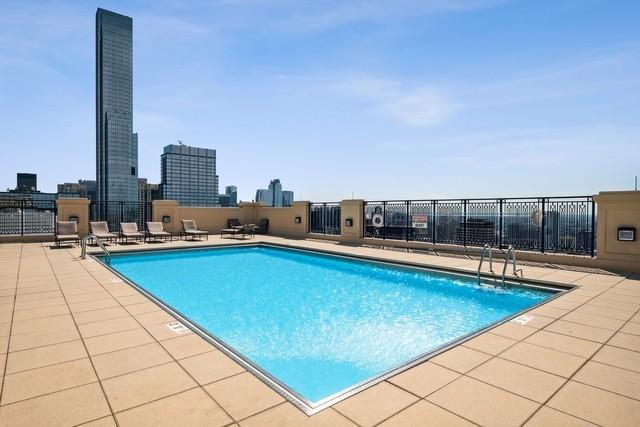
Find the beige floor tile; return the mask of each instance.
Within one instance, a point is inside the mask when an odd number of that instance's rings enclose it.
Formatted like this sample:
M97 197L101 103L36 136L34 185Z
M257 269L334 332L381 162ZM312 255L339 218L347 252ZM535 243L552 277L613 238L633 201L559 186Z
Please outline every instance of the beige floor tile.
M577 312L570 312L561 319L563 320L590 326L612 330L618 330L624 323L624 321L616 319L612 319L607 317L599 316L592 314Z
M31 301L52 299L53 298L59 298L63 296L61 291L58 289L53 290L42 292L37 292L24 294L22 293L18 294L15 299L16 303Z
M422 397L426 396L452 381L461 375L456 372L430 362L425 362L388 379L389 382Z
M640 352L637 352L621 348L605 345L593 358L592 360L633 371L640 372Z
M375 425L417 401L417 397L393 385L386 382L382 382L334 405L333 408L335 409L360 425L365 426Z
M98 291L94 292L81 293L72 295L66 295L67 303L72 304L89 301L94 301L106 299L111 299L111 295L103 289L99 289Z
M161 311L156 311L135 315L136 320L145 326L160 324L164 324L175 321L177 320L174 317L162 309Z
M548 407L542 407L539 411L535 413L525 425L527 427L549 427L553 426L564 427L595 427L596 425Z
M600 425L626 427L636 425L640 417L640 402L635 400L586 385L570 381L548 402L548 406Z
M473 426L476 425L458 416L427 401L422 400L388 419L379 426L385 427L405 427L409 426L416 427L447 426Z
M248 372L246 372L235 376L210 384L204 387L207 392L236 420L241 420L280 403L285 400L281 396Z
M521 340L534 333L538 330L537 329L522 325L512 322L507 322L490 330L491 333L506 337L515 340Z
M105 320L78 325L78 327L83 338L88 338L129 330L140 328L139 324L132 316L113 319Z
M543 403L556 391L565 383L566 379L561 377L510 361L498 358L493 358L466 374L471 377L485 382L532 400Z
M79 359L86 358L87 353L81 340L74 341L10 353L8 354L6 370L6 374L12 374L18 372L27 370Z
M604 317L620 320L627 321L632 317L633 313L604 307L586 304L582 306L575 310L578 313L583 313L592 314Z
M144 303L149 301L149 299L144 296L140 294L136 295L130 295L121 297L117 297L117 301L124 306L128 306L128 305Z
M622 333L618 333L607 343L610 345L627 349L635 351L640 352L640 336L630 334Z
M84 340L85 344L90 355L93 356L100 354L124 349L148 343L154 342L154 338L143 329L139 328L133 330L121 332L90 338Z
M216 350L216 348L196 334L188 334L186 335L159 342L174 358L181 359L203 353Z
M565 321L563 320L559 320L554 323L546 327L545 330L589 340L596 342L603 343L607 341L616 331Z
M118 423L121 427L132 426L165 426L169 427L178 426L225 426L233 421L200 387L191 390L158 400L117 414Z
M623 326L620 331L621 332L628 333L626 334L640 335L640 323L630 322L629 322Z
M130 317L128 312L122 307L112 307L108 308L96 310L77 313L74 316L75 320L78 325L94 322L120 318L125 317Z
M574 355L534 345L527 343L521 342L508 349L499 356L510 361L517 362L535 368L557 375L569 378L584 362L584 358Z
M196 383L187 375L176 362L166 364L105 380L102 383L106 395L114 411L117 412L174 394L195 387Z
M56 305L58 306L46 307L38 309L16 311L14 314L14 321L20 321L41 318L56 316L67 314L71 313L66 305Z
M72 328L56 329L57 330L30 333L15 335L12 336L9 349L11 352L66 342L80 339L80 336L75 327Z
M105 379L158 365L167 363L173 360L170 356L157 342L117 351L95 356L92 358L97 374L100 379Z
M126 306L126 310L130 313L134 315L152 312L162 310L162 308L152 302L147 301L147 302L129 305Z
M601 346L601 344L595 342L543 330L530 336L523 341L525 342L579 356L587 358L592 356Z
M517 342L516 340L489 333L484 333L464 343L464 346L489 354L496 355L503 351Z
M468 377L461 377L428 397L427 400L467 419L484 426L509 426L520 425L536 411L539 405L529 400Z
M220 351L213 351L183 359L179 361L182 366L199 384L204 385L245 371L246 370Z
M102 309L107 308L116 307L120 305L115 299L111 298L102 299L93 301L88 301L76 303L70 303L69 306L70 309L74 314L82 312Z
M322 411L312 416L308 416L292 405L288 403L284 403L259 414L246 419L239 424L243 427L257 427L268 426L291 427L305 426L308 427L338 427L342 426L349 427L355 427L356 425L334 410L330 408Z
M431 359L432 362L458 372L465 373L489 359L492 356L463 346L457 346Z
M12 335L52 331L63 329L75 329L75 325L72 317L68 314L64 314L64 315L26 320L16 321L14 320L12 327Z
M78 425L98 418L110 415L109 407L98 383L91 384L27 400L6 406L0 407L0 427L20 427L45 426L50 427Z
M4 405L37 396L70 388L75 387L97 381L90 362L88 358L78 360L25 371L5 376L2 398L2 404Z
M571 380L587 384L629 397L640 400L640 373L596 362L588 361L572 378Z
M82 424L78 427L115 427L117 426L115 421L113 417L111 416L107 416L109 417L105 417L86 423Z

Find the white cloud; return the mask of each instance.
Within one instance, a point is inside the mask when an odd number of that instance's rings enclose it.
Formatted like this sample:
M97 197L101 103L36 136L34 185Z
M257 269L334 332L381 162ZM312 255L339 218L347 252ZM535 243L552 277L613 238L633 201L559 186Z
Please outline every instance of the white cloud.
M401 124L414 127L431 127L443 124L452 116L455 110L454 104L450 101L443 91L435 87L424 85L417 85L405 84L393 81L373 79L361 79L348 82L346 86L355 94L373 100L373 109L379 113Z

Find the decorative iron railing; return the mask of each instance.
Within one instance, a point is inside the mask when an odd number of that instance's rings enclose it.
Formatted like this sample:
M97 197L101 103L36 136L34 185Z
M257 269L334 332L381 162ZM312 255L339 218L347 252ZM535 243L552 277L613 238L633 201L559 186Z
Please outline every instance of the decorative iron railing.
M341 235L341 206L339 202L329 202L325 203L309 203L309 232L319 234Z
M89 217L90 221L107 221L110 231L115 232L121 231L121 222L136 222L140 230L146 230L146 222L152 220L152 203L148 202L110 201L106 202L102 201L91 201L89 209Z
M417 200L391 201L366 201L363 208L363 233L366 238L372 238L430 242L436 244L451 244L467 246L482 246L487 243L498 248L507 248L510 244L520 250L574 254L595 256L596 206L591 196L566 197Z
M40 200L0 199L0 235L18 235L51 234L55 233L57 209L56 211L56 200Z

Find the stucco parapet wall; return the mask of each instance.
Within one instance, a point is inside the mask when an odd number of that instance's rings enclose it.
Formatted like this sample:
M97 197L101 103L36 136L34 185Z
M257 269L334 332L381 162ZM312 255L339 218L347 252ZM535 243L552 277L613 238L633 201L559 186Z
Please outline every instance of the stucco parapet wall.
M88 199L84 198L60 198L55 201L57 202L56 203L57 207L64 206L87 206L91 203Z
M177 201L171 200L155 200L152 202L153 206L178 206L178 205Z
M605 192L601 192L594 196L594 200L598 203L618 203L622 202L625 203L640 204L640 191L609 191Z

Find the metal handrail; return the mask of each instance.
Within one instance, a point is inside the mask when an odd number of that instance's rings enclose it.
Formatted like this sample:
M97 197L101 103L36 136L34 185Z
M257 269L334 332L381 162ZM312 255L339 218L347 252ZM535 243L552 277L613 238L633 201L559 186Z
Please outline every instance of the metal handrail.
M81 239L81 258L84 259L86 258L86 249L88 241L93 239L100 248L101 248L105 255L107 264L110 264L111 260L111 254L107 249L102 241L91 234L90 234Z
M488 251L489 255L489 272L494 273L492 265L493 264L492 249L491 245L487 244L485 244L482 250L480 259L478 267L477 274L478 283L479 285L481 280L480 277L481 267L482 267L484 260L485 253Z
M505 286L505 277L506 273L507 265L510 259L511 254L513 269L513 275L518 277L518 272L520 272L523 278L523 270L517 268L517 265L515 249L512 245L509 245L503 268L502 275L502 286Z

